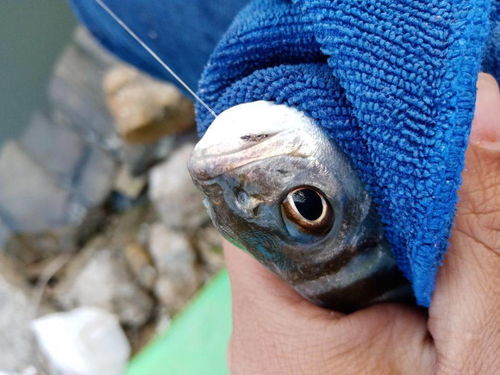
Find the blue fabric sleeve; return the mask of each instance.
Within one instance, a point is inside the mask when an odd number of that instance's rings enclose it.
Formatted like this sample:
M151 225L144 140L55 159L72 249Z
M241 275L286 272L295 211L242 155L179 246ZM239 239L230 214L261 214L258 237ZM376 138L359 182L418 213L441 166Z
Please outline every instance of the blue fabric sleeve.
M150 0L146 1L128 0L105 0L105 4L111 9L173 69L192 89L196 90L204 66L215 46L238 12L249 0ZM172 77L93 0L69 0L78 17L93 35L110 51L125 61L158 78L173 81Z

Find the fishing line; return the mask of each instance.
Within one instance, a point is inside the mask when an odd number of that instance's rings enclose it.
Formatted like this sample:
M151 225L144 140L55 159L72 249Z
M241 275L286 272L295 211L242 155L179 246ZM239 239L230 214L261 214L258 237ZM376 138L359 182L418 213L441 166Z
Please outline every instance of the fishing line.
M95 0L97 4L121 26L130 36L136 40L139 45L147 51L158 63L180 83L199 103L205 107L215 119L218 115L208 105L176 74L174 70L167 65L136 33L131 30L121 18L117 15L101 0Z

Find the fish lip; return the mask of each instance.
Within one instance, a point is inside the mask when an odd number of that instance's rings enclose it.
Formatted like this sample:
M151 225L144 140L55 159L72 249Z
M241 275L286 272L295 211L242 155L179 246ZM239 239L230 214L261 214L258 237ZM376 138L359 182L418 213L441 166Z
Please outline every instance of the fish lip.
M300 152L302 145L302 141L296 132L290 131L279 131L271 134L263 140L247 144L237 149L224 153L206 153L204 149L194 148L187 166L192 178L196 182L205 182L219 177L224 174L235 170L255 162L273 157L284 156L290 155L296 157L306 158L310 156Z
M315 154L318 139L323 137L317 133L318 128L312 119L296 109L283 104L260 100L253 102L239 104L224 111L215 119L193 151L188 166L191 176L195 183L209 180L254 162L272 157L282 156L307 157Z
M264 144L268 141L273 137L284 132L275 132L271 133L266 133L266 138L262 140L258 141L252 141L245 145L239 148L230 151L219 153L207 153L197 151L197 152L201 154L201 158L220 157L226 156L241 152L253 147ZM244 139L246 137L259 137L262 135L252 134L248 134L250 135L241 136L240 139ZM195 149L192 154L192 158L197 150Z

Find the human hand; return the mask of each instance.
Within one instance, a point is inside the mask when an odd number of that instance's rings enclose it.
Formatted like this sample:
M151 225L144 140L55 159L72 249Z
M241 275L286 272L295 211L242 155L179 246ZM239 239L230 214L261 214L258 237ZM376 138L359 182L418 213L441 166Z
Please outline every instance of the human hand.
M395 304L379 304L348 315L322 309L307 302L282 281L247 254L225 242L224 246L227 265L230 274L233 299L233 331L228 354L232 375L285 374L305 374L309 375L346 374L498 374L500 370L500 92L497 84L491 76L480 73L475 115L466 161L457 214L448 253L439 273L432 304L428 313L416 308Z

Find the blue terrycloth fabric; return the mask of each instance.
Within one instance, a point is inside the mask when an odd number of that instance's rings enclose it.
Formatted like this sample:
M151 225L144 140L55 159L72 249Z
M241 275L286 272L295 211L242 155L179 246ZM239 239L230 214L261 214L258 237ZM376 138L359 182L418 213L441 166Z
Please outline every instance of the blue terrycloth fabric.
M199 85L199 94L218 113L236 104L264 99L287 104L308 113L351 158L376 201L389 239L401 269L412 282L418 302L426 307L430 303L436 274L448 244L448 238L453 220L465 150L474 108L476 75L480 69L500 77L500 0L254 0L240 13L213 52ZM233 13L247 1L219 2L220 7L212 7L216 2L163 1L134 2L130 0L106 0L140 35L146 36L151 24L159 39L151 40L152 46L192 86L216 39ZM81 17L102 42L120 56L152 74L169 79L148 56L111 21L86 0L72 0ZM198 105L198 123L201 135L213 118ZM197 34L187 35L192 25L197 25ZM205 4L209 4L211 14L203 14ZM177 13L171 13L172 4L179 8Z

